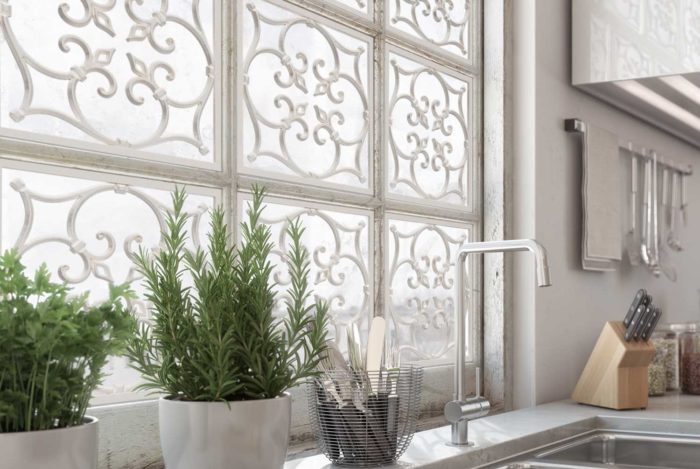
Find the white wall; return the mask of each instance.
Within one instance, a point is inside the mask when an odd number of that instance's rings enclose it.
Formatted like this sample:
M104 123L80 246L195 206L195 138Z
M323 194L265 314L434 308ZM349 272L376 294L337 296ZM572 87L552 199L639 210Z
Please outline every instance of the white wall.
M700 151L570 86L570 0L515 0L513 4L513 105L514 113L513 210L510 237L536 237L548 250L553 284L550 288L536 289L532 271L533 261L524 255L516 259L513 297L513 400L515 407L523 407L569 397L605 320L622 318L637 288L647 288L670 321L700 320L699 290L700 284ZM677 283L654 278L641 267L632 268L626 265L614 273L585 272L580 267L580 199L581 163L579 138L563 131L563 120L571 117L577 117L613 131L637 144L656 149L660 154L681 162L694 163L697 174L689 180L690 223L683 236L687 251L674 257L679 279ZM620 197L624 196L624 186L620 191Z

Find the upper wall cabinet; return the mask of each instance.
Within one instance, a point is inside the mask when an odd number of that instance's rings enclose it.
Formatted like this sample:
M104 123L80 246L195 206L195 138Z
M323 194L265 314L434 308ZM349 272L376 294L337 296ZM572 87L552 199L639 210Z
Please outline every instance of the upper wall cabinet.
M695 145L700 147L700 0L572 0L572 80L573 84Z

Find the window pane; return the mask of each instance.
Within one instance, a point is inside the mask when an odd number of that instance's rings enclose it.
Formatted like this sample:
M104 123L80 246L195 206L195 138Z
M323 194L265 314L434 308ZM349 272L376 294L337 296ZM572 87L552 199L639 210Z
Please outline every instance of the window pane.
M339 339L341 347L345 346L345 328L354 323L365 333L373 310L372 269L369 256L371 239L372 215L371 211L341 210L316 204L280 199L268 198L262 220L271 227L275 249L272 262L275 266L274 279L278 284L278 290L287 289L290 280L288 274L285 255L288 251L289 237L285 234L289 221L299 218L305 228L303 242L309 251L311 264L310 283L315 295L328 300L331 309L332 334ZM243 194L241 214L247 213L250 197ZM278 297L277 316L284 315L284 302Z
M387 157L388 192L392 195L419 199L423 202L471 207L471 187L474 147L473 130L470 118L473 104L470 96L472 85L469 79L455 77L427 64L412 60L393 51L388 54L387 69L387 116L388 120Z
M157 184L116 177L105 178L97 173L73 172L76 177L59 176L35 171L31 165L28 170L5 168L0 169L2 208L0 248L18 248L23 255L22 260L30 273L46 262L54 281L65 281L78 293L90 291L90 301L97 302L107 298L109 284L130 283L141 299L145 291L132 259L141 246L150 250L159 246L164 225L164 214L172 206L168 184ZM189 229L191 234L190 247L206 239L205 234L209 227L208 210L219 196L215 191L204 191L190 188L186 208L191 215ZM96 394L97 398L129 392L139 381L139 375L128 367L124 358L111 359L108 370L111 374ZM135 300L133 304L141 320L149 320L148 304L141 300ZM40 171L50 171L55 168L42 166Z
M5 129L31 132L54 138L58 137L114 147L114 151L130 156L137 150L202 162L214 162L214 135L212 93L214 84L213 19L213 1L179 0L170 2L49 0L36 1L1 0L0 5L0 25L4 39L0 44L0 126Z
M362 13L365 15L371 15L373 11L373 0L330 0L330 2L334 2L351 9Z
M422 220L412 217L390 216L387 222L388 253L387 262L388 314L397 332L401 350L401 359L410 361L452 359L454 318L456 303L456 253L459 247L470 240L473 226L460 227L447 221L437 223L433 220ZM472 343L467 332L467 347Z
M371 82L371 39L337 26L332 27L315 19L302 17L297 14L261 1L245 3L242 52L243 88L241 97L244 101L242 171L256 173L263 171L287 179L291 176L308 181L340 184L359 189L368 189L370 184L370 149L371 107L369 86Z
M387 0L388 10L389 26L417 40L434 46L468 60L473 61L472 52L473 48L470 41L473 23L476 17L475 4L473 0L444 1L438 0Z

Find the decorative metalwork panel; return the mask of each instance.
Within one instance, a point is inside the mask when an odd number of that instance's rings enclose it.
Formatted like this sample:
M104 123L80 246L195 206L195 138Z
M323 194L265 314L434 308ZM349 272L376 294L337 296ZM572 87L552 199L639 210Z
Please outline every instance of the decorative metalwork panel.
M473 61L472 53L474 49L470 40L476 17L475 1L471 0L386 0L388 19L388 26L408 35L417 40L451 53L469 61Z
M478 191L481 184L477 161L481 117L477 114L480 71L479 0L389 0L377 6L373 0L236 0L0 0L0 137L19 137L25 144L32 163L0 158L0 248L18 247L30 269L45 261L55 276L98 301L106 296L109 284L129 282L142 298L145 291L133 262L138 247L157 248L174 183L188 183L191 244L202 243L209 227L209 208L229 196L236 223L242 220L251 196L244 192L253 177L267 187L269 195L263 221L271 226L276 247L272 255L278 289L288 286L286 225L299 216L306 228L304 243L311 253L311 281L315 294L330 301L333 337L346 349L346 328L357 325L365 338L372 315L385 315L397 333L403 360L434 363L446 361L453 345L455 251L478 234ZM111 375L93 403L109 403L145 397L131 390L141 380L122 358L110 361ZM235 142L235 164L222 165L218 143ZM148 304L138 299L133 304L142 320L149 321ZM470 324L469 347L473 349L476 329ZM278 298L275 314L284 315L282 298ZM61 146L61 152L47 151L46 143ZM231 95L233 107L216 101ZM150 158L149 164L134 162L132 158ZM387 141L381 151L373 145Z
M213 162L215 153L212 93L214 87L216 59L213 48L214 1L184 0L173 1L113 0L0 0L0 26L4 40L0 47L0 127L39 134L38 138L63 138L90 143L104 144L127 156L132 156L135 149L188 161Z
M387 222L388 251L386 276L388 284L387 313L391 318L398 335L402 357L411 361L422 360L436 360L449 358L454 341L454 319L457 289L455 283L456 253L460 246L469 241L472 235L472 226L461 227L449 222L430 222L411 217L390 216Z
M135 185L123 178L104 180L91 179L92 174L83 174L81 178L60 176L34 171L3 168L0 174L0 191L2 199L0 248L15 248L21 251L23 263L32 271L45 262L49 268L54 281L63 281L71 285L76 293L89 291L91 301L99 301L107 297L110 284L130 283L142 299L145 291L133 260L140 247L156 250L161 241L161 233L165 226L165 215L170 206L170 192L165 185L154 186ZM208 209L216 202L213 194L199 194L191 189L186 208L190 216L191 246L198 245L205 236L209 224ZM128 368L124 359L115 359L110 362L110 376L97 394L102 395L129 392L138 381L138 375ZM149 307L143 300L137 298L132 304L141 320L149 320Z
M393 195L409 197L420 201L470 207L471 203L470 190L471 172L474 149L473 130L471 126L472 84L469 78L458 78L425 64L391 52L388 56L387 100L388 134L387 166L388 192Z
M332 333L344 347L345 328L355 323L365 333L373 310L373 284L372 265L370 259L373 217L371 211L330 208L324 205L280 199L269 199L261 220L270 226L275 244L272 261L275 266L274 279L280 290L286 289L290 282L286 266L289 241L286 231L290 220L300 219L306 229L303 241L309 251L311 264L310 283L316 296L323 298L330 302ZM242 194L238 213L245 218L250 197ZM279 297L276 307L278 316L284 315L284 297Z
M243 137L242 170L248 172L262 171L285 177L339 184L367 190L370 184L370 130L373 116L370 86L372 79L371 63L372 39L349 31L262 1L247 1L243 20L242 97L246 112L242 124Z

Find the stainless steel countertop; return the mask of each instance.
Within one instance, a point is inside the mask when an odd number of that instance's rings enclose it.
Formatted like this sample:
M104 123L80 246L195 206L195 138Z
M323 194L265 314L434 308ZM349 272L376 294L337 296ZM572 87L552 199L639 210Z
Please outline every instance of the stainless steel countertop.
M569 401L561 401L483 418L470 423L470 440L476 444L467 448L449 446L451 427L447 426L416 433L410 446L397 465L383 467L388 468L468 469L489 463L593 429L602 428L638 429L658 432L700 434L700 396L670 394L662 397L650 398L647 410L617 411L582 405ZM327 469L333 467L323 454L291 461L285 464L285 469Z

